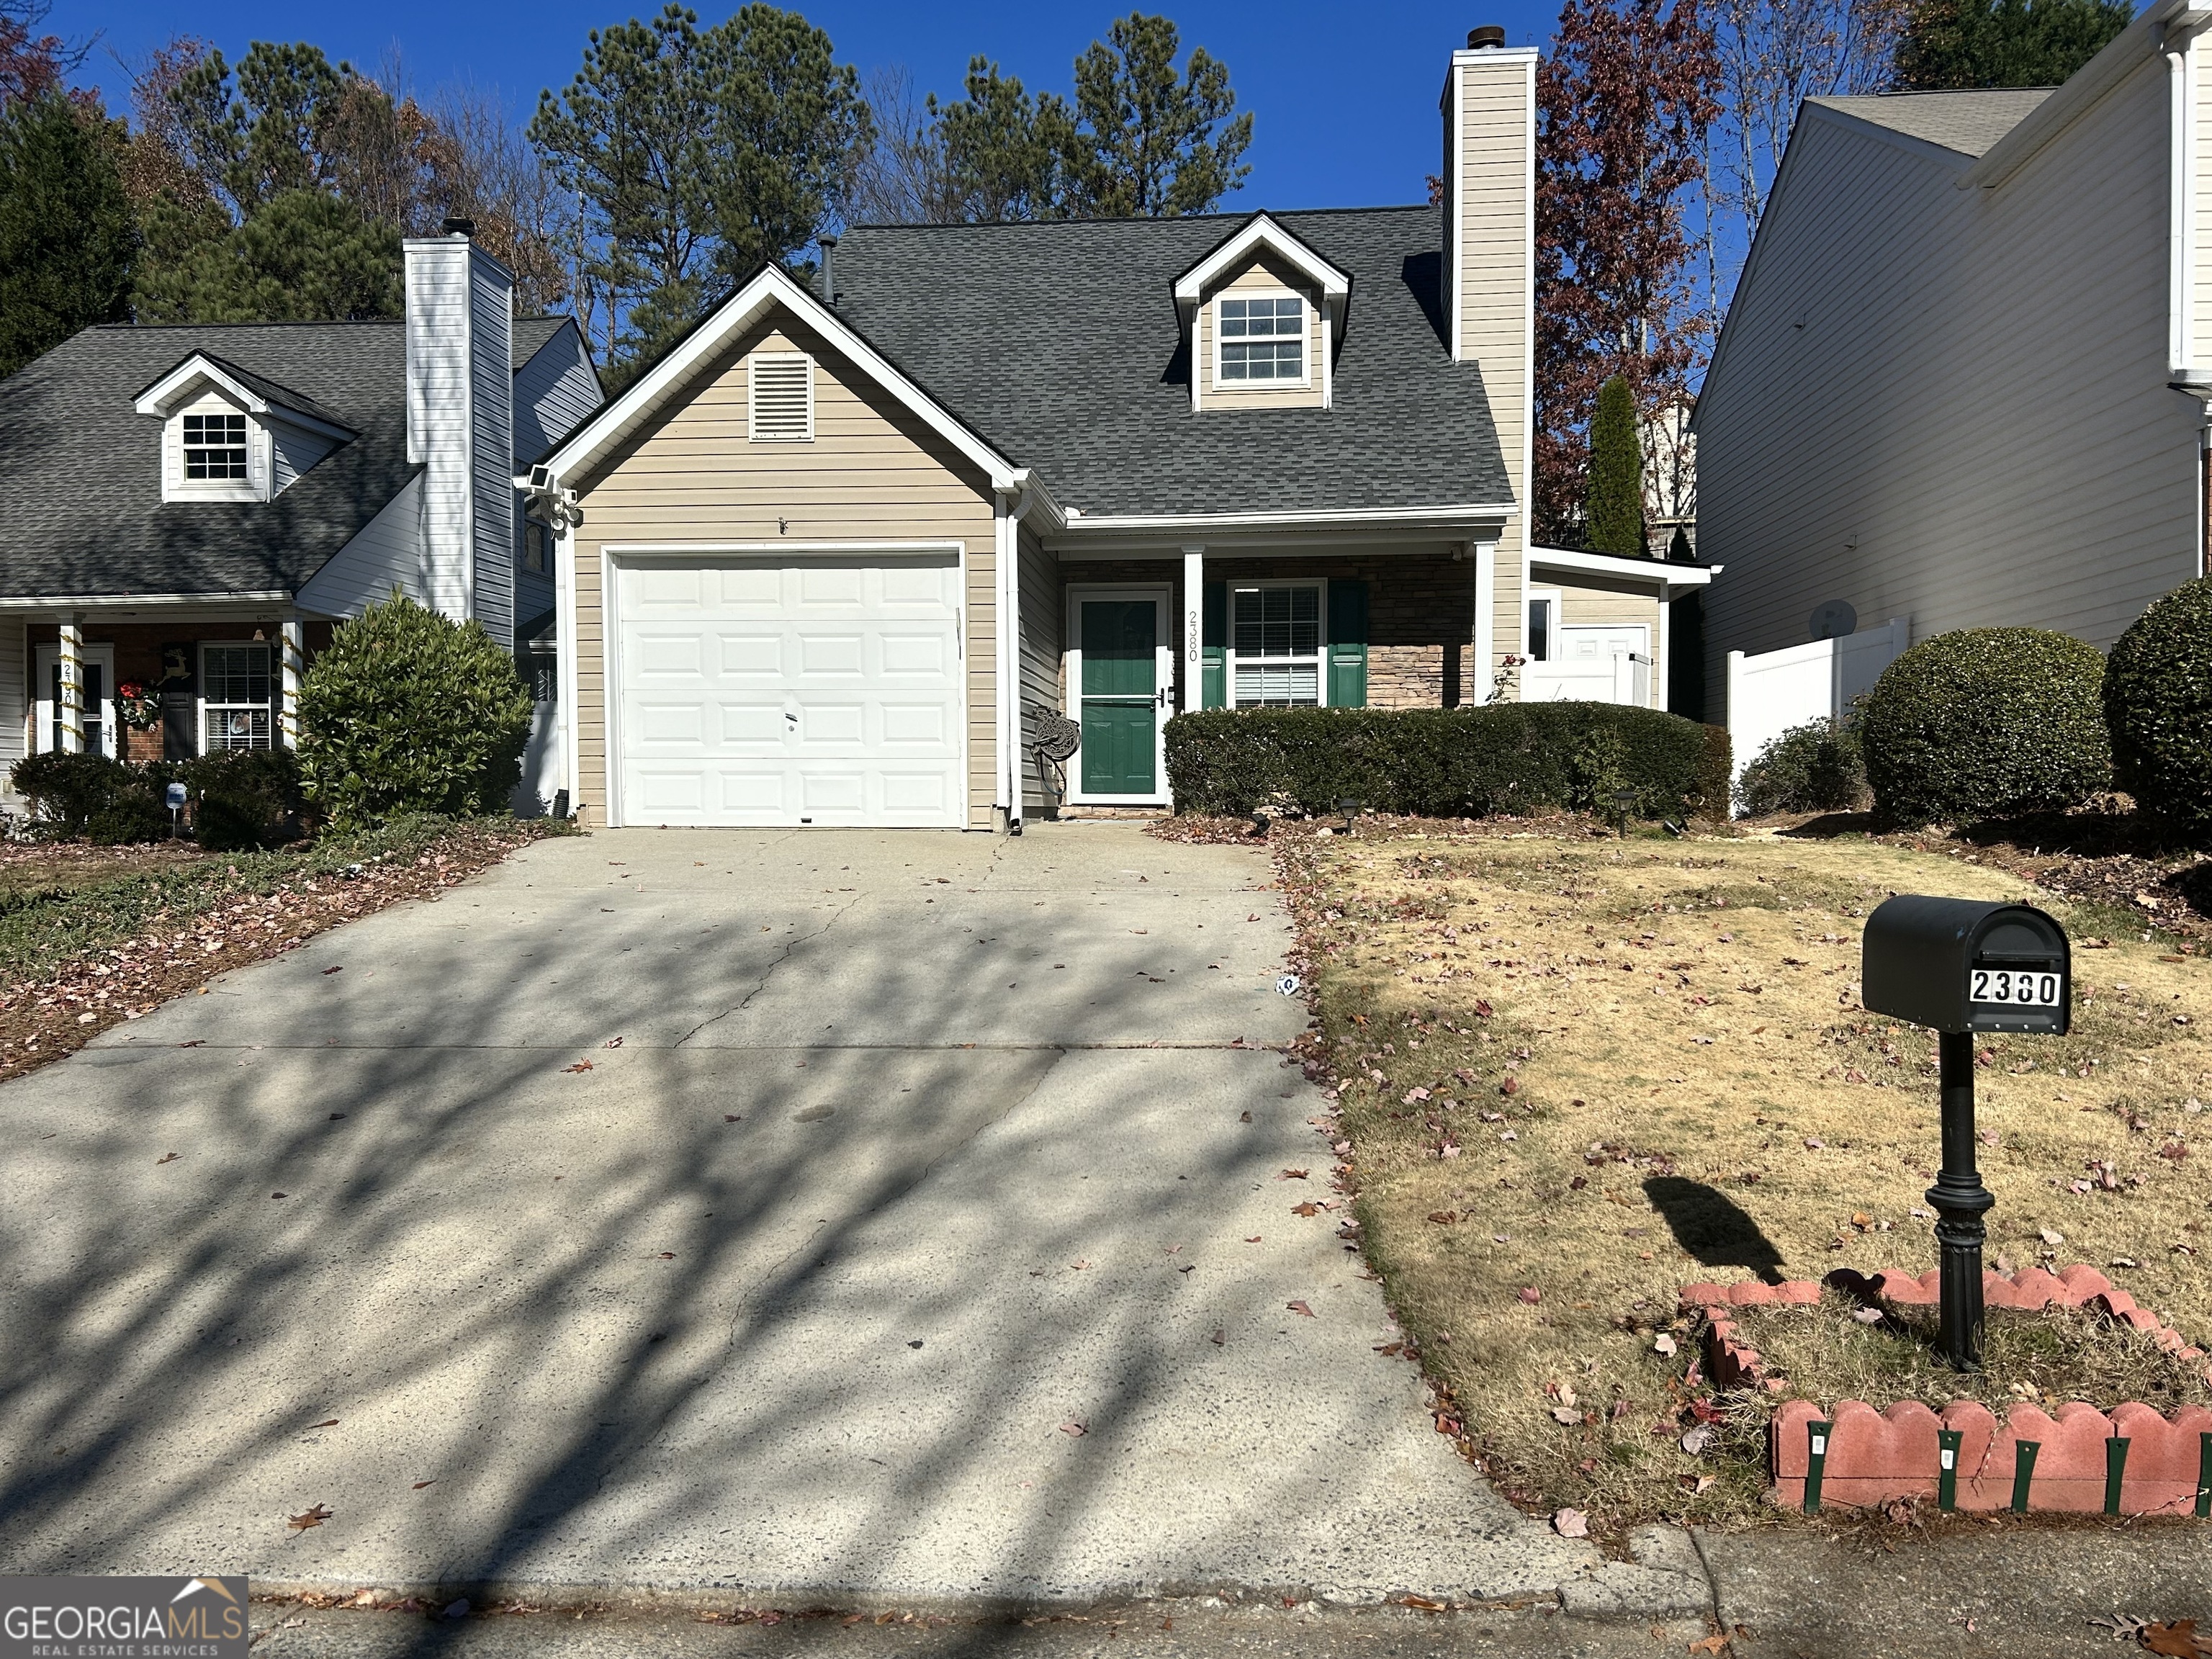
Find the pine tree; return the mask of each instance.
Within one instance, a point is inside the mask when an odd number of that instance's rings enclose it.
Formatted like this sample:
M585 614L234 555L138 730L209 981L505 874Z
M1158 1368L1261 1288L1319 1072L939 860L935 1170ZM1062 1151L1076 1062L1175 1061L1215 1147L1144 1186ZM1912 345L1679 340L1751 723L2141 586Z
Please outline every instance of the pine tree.
M147 214L149 245L162 255L149 260L138 283L137 310L142 321L224 323L398 318L404 311L400 233L389 224L366 219L352 205L319 190L285 191L271 198L242 224L195 240L196 220L173 202L156 203Z
M1929 90L2054 86L2066 81L2129 24L2134 13L2129 0L1922 0L1911 10L1895 55L1895 83L1900 89Z
M1585 519L1589 547L1597 551L1634 556L1644 554L1642 454L1634 396L1626 379L1614 374L1601 386L1589 429L1589 459Z
M11 103L0 120L0 375L8 374L89 325L127 319L137 234L112 141L97 107L79 107L56 92Z

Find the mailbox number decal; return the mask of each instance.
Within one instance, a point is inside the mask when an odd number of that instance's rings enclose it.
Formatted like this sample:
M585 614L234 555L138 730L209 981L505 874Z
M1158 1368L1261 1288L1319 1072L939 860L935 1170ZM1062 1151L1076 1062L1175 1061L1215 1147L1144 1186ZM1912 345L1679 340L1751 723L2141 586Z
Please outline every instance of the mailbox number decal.
M2012 1006L2057 1006L2061 1001L2063 977L2056 972L2026 969L2008 970L1977 968L1972 970L1970 999L1973 1003Z

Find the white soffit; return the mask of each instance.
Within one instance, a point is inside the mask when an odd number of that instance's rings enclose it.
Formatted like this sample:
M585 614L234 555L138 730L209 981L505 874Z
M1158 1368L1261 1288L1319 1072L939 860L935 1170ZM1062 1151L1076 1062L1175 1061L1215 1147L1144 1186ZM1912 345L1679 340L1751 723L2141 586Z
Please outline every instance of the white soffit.
M1181 276L1172 289L1179 316L1188 330L1206 291L1264 248L1294 267L1319 290L1340 344L1348 305L1352 278L1316 253L1314 250L1263 212Z

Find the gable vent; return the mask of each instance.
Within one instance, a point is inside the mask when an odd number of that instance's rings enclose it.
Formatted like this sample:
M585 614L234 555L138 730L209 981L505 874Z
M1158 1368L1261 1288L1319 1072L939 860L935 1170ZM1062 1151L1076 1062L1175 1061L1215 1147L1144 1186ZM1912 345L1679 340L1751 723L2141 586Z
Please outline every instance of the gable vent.
M813 441L813 360L801 353L757 353L749 360L750 438L756 442L783 441L805 442Z

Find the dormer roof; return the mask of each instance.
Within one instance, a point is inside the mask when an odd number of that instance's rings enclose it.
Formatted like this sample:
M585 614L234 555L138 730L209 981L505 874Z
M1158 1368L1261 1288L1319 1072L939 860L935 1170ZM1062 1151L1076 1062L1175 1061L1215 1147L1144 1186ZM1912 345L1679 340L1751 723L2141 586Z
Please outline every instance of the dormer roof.
M1263 210L1253 216L1175 278L1172 289L1181 327L1187 337L1190 334L1197 310L1212 290L1235 276L1265 252L1297 271L1318 294L1338 343L1343 339L1352 279Z
M356 429L306 395L204 350L194 350L135 397L133 407L138 414L165 417L211 386L246 412L266 417L277 417L342 442L359 435Z

